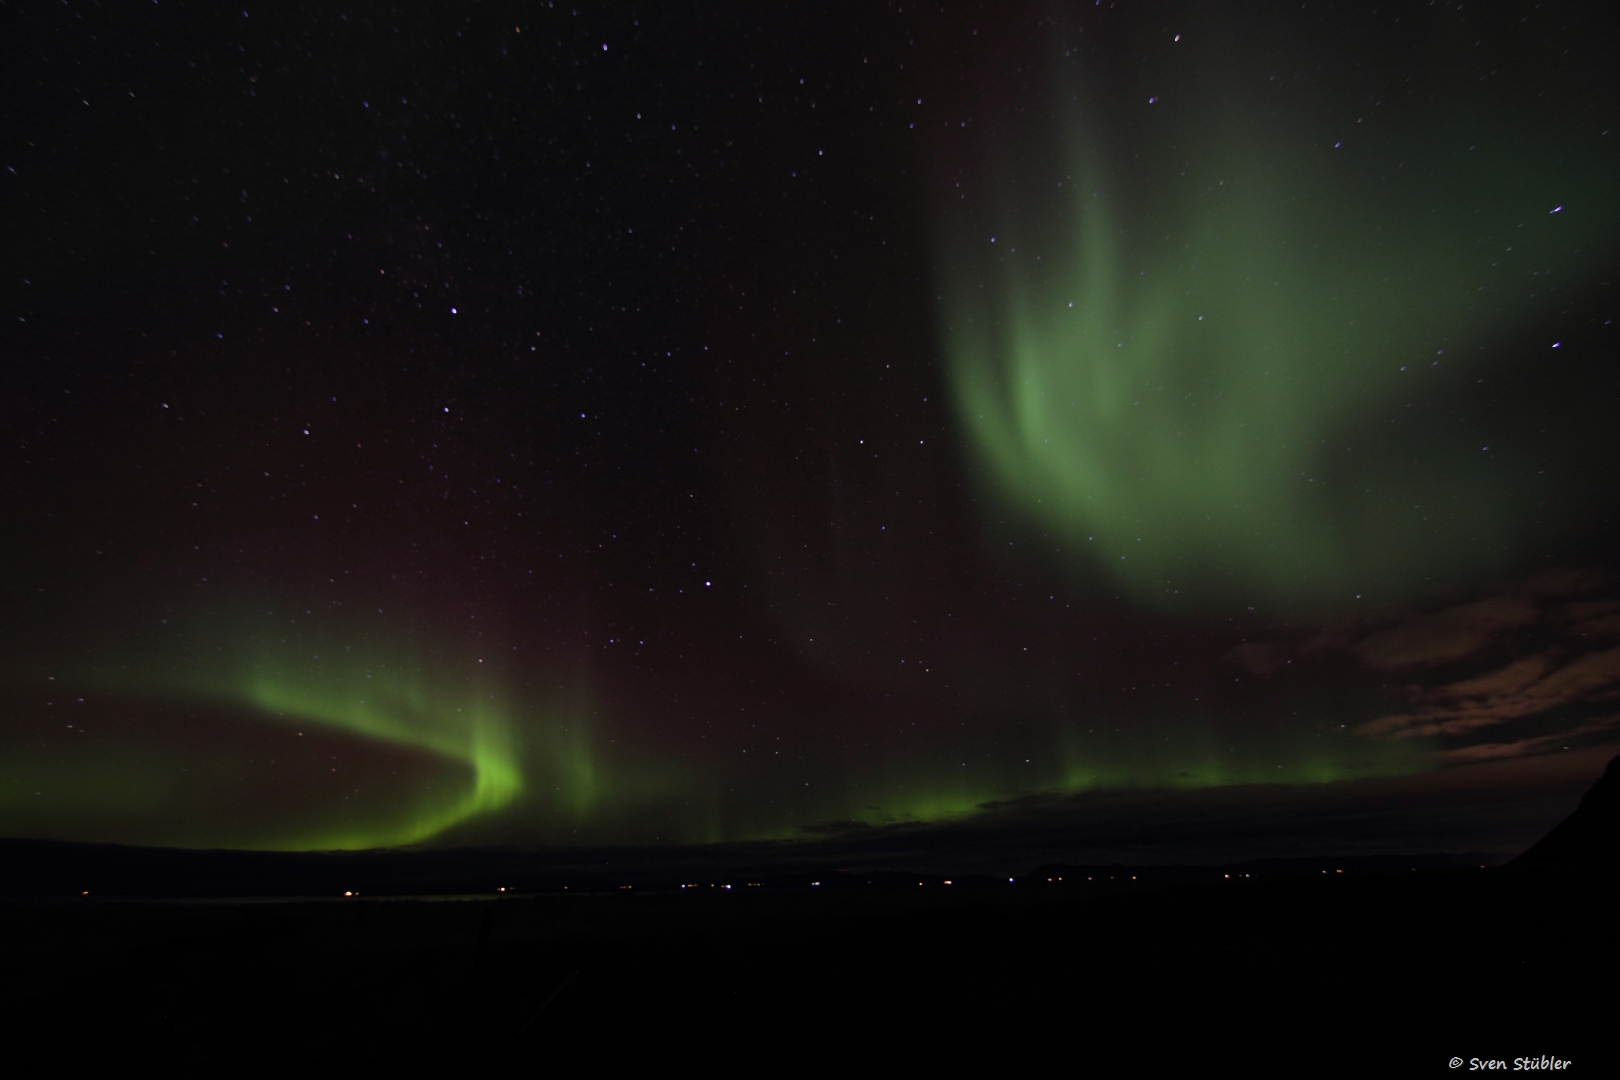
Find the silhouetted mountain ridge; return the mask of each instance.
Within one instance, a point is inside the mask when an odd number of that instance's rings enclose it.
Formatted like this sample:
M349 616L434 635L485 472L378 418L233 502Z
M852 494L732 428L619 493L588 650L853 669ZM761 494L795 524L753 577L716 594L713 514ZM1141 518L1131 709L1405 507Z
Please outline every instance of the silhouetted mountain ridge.
M1569 865L1574 864L1607 865L1620 864L1620 755L1609 762L1605 771L1587 792L1574 812L1511 863L1516 866Z

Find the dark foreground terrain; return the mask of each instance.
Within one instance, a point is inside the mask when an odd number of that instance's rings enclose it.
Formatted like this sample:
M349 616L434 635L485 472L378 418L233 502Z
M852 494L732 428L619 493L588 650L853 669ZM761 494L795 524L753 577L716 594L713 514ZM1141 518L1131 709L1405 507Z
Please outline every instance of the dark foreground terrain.
M670 890L449 899L371 898L209 902L23 898L0 905L1 1015L12 1060L47 1060L66 1070L86 1062L230 1075L345 1070L413 1072L514 1067L526 1075L656 1070L921 1072L938 1066L1091 1075L1416 1075L1467 1074L1471 1060L1559 1057L1582 1076L1614 1075L1617 879L1608 871L1508 867L1174 881L944 884Z

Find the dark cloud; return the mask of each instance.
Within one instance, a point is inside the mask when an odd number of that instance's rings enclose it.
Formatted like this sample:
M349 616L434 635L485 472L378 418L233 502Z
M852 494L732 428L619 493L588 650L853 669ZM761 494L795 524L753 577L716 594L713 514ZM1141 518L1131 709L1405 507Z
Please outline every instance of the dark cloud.
M1465 658L1483 649L1500 632L1529 625L1537 620L1539 613L1535 602L1525 597L1505 596L1482 600L1449 608L1433 614L1416 618L1368 637L1356 646L1356 654L1363 663L1375 669L1388 670L1445 664Z
M1537 596L1567 596L1600 591L1608 587L1613 580L1612 575L1601 569L1589 567L1565 567L1541 572L1526 579L1525 590Z
M1614 729L1620 725L1620 713L1591 720L1570 730L1503 743L1483 743L1466 746L1442 752L1440 756L1447 764L1453 764L1527 756L1561 749L1570 750L1569 744L1593 735L1611 736ZM1604 751L1610 749L1605 738Z
M1578 602L1567 605L1566 614L1572 624L1571 632L1583 637L1620 637L1620 601L1596 601L1592 602Z
M1545 713L1579 703L1612 699L1620 680L1620 647L1583 655L1558 668L1550 654L1523 658L1487 675L1416 693L1416 708L1407 713L1388 716L1367 723L1360 728L1362 734L1400 737L1455 735ZM1582 726L1579 731L1599 730Z
M1292 646L1279 642L1244 642L1226 654L1225 659L1240 664L1256 675L1265 675L1280 669L1289 661L1294 651Z
M1575 746L1612 742L1620 733L1620 648L1612 644L1620 634L1620 598L1615 597L1612 577L1597 569L1568 568L1539 573L1477 600L1427 611L1385 612L1358 625L1344 622L1296 629L1296 640L1246 641L1226 653L1225 659L1263 677L1304 658L1350 658L1362 669L1412 680L1399 690L1407 706L1350 725L1357 735L1411 744L1429 741L1436 764L1452 765L1561 752Z

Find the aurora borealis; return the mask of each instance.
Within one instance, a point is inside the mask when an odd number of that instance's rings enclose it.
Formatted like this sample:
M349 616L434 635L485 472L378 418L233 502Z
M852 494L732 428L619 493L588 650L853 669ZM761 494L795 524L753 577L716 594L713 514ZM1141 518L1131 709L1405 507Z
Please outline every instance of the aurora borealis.
M1567 155L1505 122L1492 126L1446 118L1378 139L1357 119L1354 134L1312 147L1309 123L1221 116L1221 88L1190 82L1180 92L1195 99L1167 123L1145 114L1140 121L1185 158L1110 176L1095 125L1059 116L1060 169L1019 169L1000 185L1033 209L990 216L990 226L951 237L942 316L961 418L996 487L1066 539L1080 559L1119 578L1141 602L1175 608L1220 596L1289 609L1314 603L1343 608L1357 593L1402 596L1430 575L1490 572L1509 560L1535 498L1534 485L1464 437L1438 438L1413 461L1377 452L1393 413L1415 396L1455 396L1489 366L1504 334L1556 309L1566 296L1535 285L1536 275L1583 280L1603 261L1615 235L1612 150L1587 132ZM1127 218L1114 188L1130 180L1143 189ZM1392 151L1412 178L1385 176ZM1043 178L1054 191L1030 194Z
M998 13L859 6L833 28L817 11L606 5L458 9L40 12L18 17L8 65L0 479L0 835L138 844L307 850L478 844L551 849L760 841L795 847L889 836L1081 837L1092 852L1218 818L1220 857L1294 850L1508 850L1542 832L1613 752L1617 621L1614 277L1620 230L1611 29L1576 5L1508 11L1269 9L1235 23L1208 6L1028 5Z

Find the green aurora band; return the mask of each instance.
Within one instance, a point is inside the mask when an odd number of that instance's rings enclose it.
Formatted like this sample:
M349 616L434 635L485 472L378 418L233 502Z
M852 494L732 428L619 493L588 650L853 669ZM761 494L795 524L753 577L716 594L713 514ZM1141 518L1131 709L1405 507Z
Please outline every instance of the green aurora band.
M424 647L365 626L331 625L272 634L237 620L199 620L182 639L212 644L129 660L111 669L68 680L123 701L164 703L213 720L225 743L199 749L153 744L138 728L123 733L125 752L84 758L72 773L93 772L103 779L90 790L43 761L26 768L42 780L22 787L57 787L64 795L63 821L103 818L119 801L107 793L125 791L123 812L149 815L157 843L289 850L354 850L415 844L490 822L516 809L541 824L526 831L555 840L598 811L605 791L590 736L590 706L585 697L551 672L527 672L522 694L514 692L512 674L477 656ZM429 779L412 788L378 787L378 776L351 800L335 803L330 795L270 819L221 788L210 796L236 809L173 822L174 808L198 797L175 788L170 776L183 772L231 773L242 752L230 748L232 718L298 735L323 729L348 738L356 753L365 745L406 751ZM124 837L127 829L90 826L93 838ZM96 726L105 729L116 720L116 712ZM296 772L282 782L300 783Z
M523 843L549 847L806 839L827 834L829 823L874 826L970 819L992 805L1089 792L1311 783L1406 773L1430 767L1425 740L1367 740L1348 731L1375 703L1348 697L1296 717L1179 703L1172 694L1094 709L1031 698L1020 706L1046 718L1013 734L994 719L942 729L924 742L880 740L846 754L769 757L759 763L740 753L689 755L643 730L645 717L615 716L591 694L592 672L475 636L459 642L412 622L303 611L303 604L245 602L179 618L141 652L98 652L99 661L50 683L57 710L34 708L44 727L19 724L13 741L0 747L0 826L9 834L101 842L281 850L357 850L427 844ZM78 695L92 700L67 728L90 726L88 738L63 729L60 705Z
M942 333L958 417L987 489L1061 543L1071 563L1120 584L1138 604L1168 610L1231 602L1323 609L1345 604L1357 592L1396 598L1428 579L1491 572L1509 555L1535 491L1504 473L1478 441L1425 434L1421 462L1391 450L1410 401L1472 389L1502 344L1561 306L1607 254L1616 231L1614 172L1593 132L1559 139L1522 136L1523 124L1460 118L1395 135L1382 150L1312 138L1276 120L1263 132L1251 121L1194 104L1192 121L1148 131L1166 146L1147 146L1128 172L1129 153L1105 161L1092 127L1071 113L1058 140L1058 163L990 167L999 189L988 213L941 216Z
M278 721L320 725L362 738L422 751L465 767L471 774L471 784L421 794L398 819L335 827L277 841L271 846L293 849L360 849L413 844L517 810L540 823L524 830L552 838L583 824L598 810L605 793L601 765L590 741L589 705L578 692L567 693L554 677L529 675L526 694L514 694L510 679L481 657L434 655L396 645L361 654L332 640L314 650L263 647L244 653L229 679L218 685L205 678L191 684L191 693L241 702Z
M13 833L95 841L280 850L359 850L419 844L535 843L540 845L802 839L826 834L829 821L874 826L970 819L991 805L1040 796L1263 783L1304 784L1411 772L1427 766L1423 744L1354 738L1328 713L1306 721L1210 715L1172 717L1168 701L1087 725L1059 716L1010 745L991 723L945 745L875 747L852 757L753 772L721 759L676 766L627 737L592 739L596 709L570 678L497 667L493 658L391 635L377 627L335 623L284 634L240 617L195 625L161 657L152 654L70 682L111 694L113 705L90 721L99 734L70 758L13 747L0 767L0 818ZM117 703L146 701L195 715L204 741L148 727ZM408 751L417 766L405 780L389 773L389 747ZM346 738L312 756L302 737L322 729ZM326 752L350 746L341 774L328 777Z
M445 799L421 800L406 819L355 830L345 829L282 841L275 846L296 849L357 849L397 846L424 841L480 815L492 814L510 805L523 791L525 782L508 705L477 683L452 696L419 675L392 675L380 665L358 673L321 679L268 671L255 672L239 688L242 699L266 713L287 721L327 726L354 735L429 752L468 767L473 775L470 789ZM589 756L575 762L582 785L572 794L589 803Z

